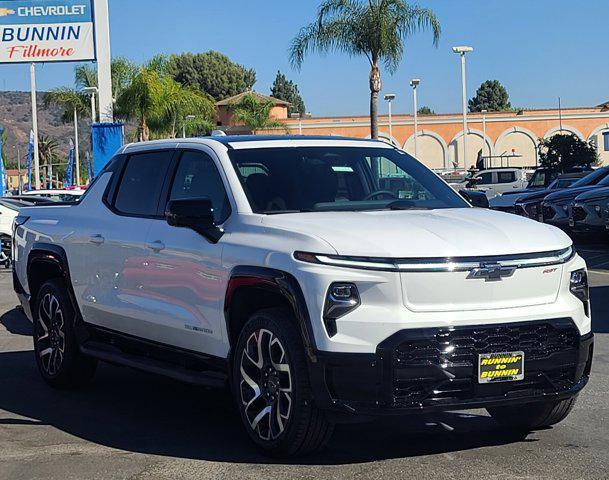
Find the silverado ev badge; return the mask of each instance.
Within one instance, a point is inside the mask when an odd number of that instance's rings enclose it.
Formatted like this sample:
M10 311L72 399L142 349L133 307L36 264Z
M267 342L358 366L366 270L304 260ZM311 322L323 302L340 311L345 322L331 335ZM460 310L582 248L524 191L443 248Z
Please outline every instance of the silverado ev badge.
M503 266L499 263L481 263L480 266L471 270L467 278L470 279L478 279L482 278L486 281L500 281L504 278L511 277L514 273L517 267L509 267Z

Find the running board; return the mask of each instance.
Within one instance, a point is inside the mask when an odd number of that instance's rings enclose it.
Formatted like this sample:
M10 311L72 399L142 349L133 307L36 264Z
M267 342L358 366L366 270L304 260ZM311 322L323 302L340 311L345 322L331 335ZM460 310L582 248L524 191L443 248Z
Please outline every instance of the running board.
M80 346L80 350L83 354L105 362L121 365L143 371L168 377L182 382L206 387L217 388L224 388L227 384L228 376L220 372L210 371L199 371L187 369L180 366L167 363L153 359L125 353L104 343L89 341Z

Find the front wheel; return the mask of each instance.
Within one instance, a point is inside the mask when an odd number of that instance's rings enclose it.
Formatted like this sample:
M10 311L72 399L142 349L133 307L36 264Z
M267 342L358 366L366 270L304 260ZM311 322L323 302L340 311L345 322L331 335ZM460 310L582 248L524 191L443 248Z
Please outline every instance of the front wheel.
M312 397L303 345L294 320L287 311L280 309L267 309L253 315L242 330L233 355L233 393L244 425L251 439L268 454L279 456L301 455L317 450L325 444L332 434L333 425L316 406Z
M492 418L502 426L513 429L534 430L552 426L564 420L571 412L575 405L577 397L569 398L569 399L508 407L496 407L487 409Z

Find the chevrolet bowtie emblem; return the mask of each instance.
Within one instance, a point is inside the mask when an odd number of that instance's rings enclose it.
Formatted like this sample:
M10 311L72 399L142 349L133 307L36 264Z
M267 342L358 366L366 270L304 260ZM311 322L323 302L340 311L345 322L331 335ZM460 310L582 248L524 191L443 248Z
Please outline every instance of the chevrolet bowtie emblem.
M471 270L467 278L470 279L485 279L485 281L500 281L504 278L511 277L514 273L517 267L507 267L497 263L481 263L480 266Z

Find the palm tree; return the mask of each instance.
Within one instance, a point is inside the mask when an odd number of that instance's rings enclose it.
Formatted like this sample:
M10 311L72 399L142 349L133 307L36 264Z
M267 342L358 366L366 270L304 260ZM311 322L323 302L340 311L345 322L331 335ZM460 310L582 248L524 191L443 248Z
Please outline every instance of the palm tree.
M243 124L254 134L261 130L265 130L281 128L287 132L288 130L287 126L283 123L270 118L270 113L274 105L272 101L259 98L252 94L248 93L242 97L238 103L229 105L233 113L234 119Z
M151 130L161 135L165 134L174 139L182 128L186 128L187 116L192 115L205 121L213 119L215 114L215 107L214 102L211 98L200 93L190 88L185 87L168 76L160 78L159 96L155 110L152 114L149 122Z
M295 68L301 67L307 54L312 51L323 53L334 51L346 53L352 56L360 55L367 56L371 69L369 80L370 94L371 138L378 138L378 94L382 87L379 65L382 63L390 73L394 73L403 57L405 40L414 33L420 30L432 29L433 35L433 44L437 46L441 31L440 23L431 9L408 5L404 0L326 0L319 6L316 21L302 28L292 42L290 50L290 61Z
M116 57L112 59L111 66L112 94L115 101L122 92L130 83L139 70L138 66L124 57ZM75 83L77 88L81 89L98 86L97 71L96 67L85 64L75 68Z
M90 112L90 103L85 95L73 89L65 87L61 87L47 92L44 97L44 104L46 108L52 105L60 107L62 110L62 120L66 123L75 120L76 114L80 114L82 115Z
M134 77L129 85L120 95L117 99L116 112L117 117L121 117L130 120L136 120L138 125L137 134L138 141L148 141L150 138L150 129L148 123L149 118L154 115L161 92L161 79L155 71L144 68L142 68L138 74Z

